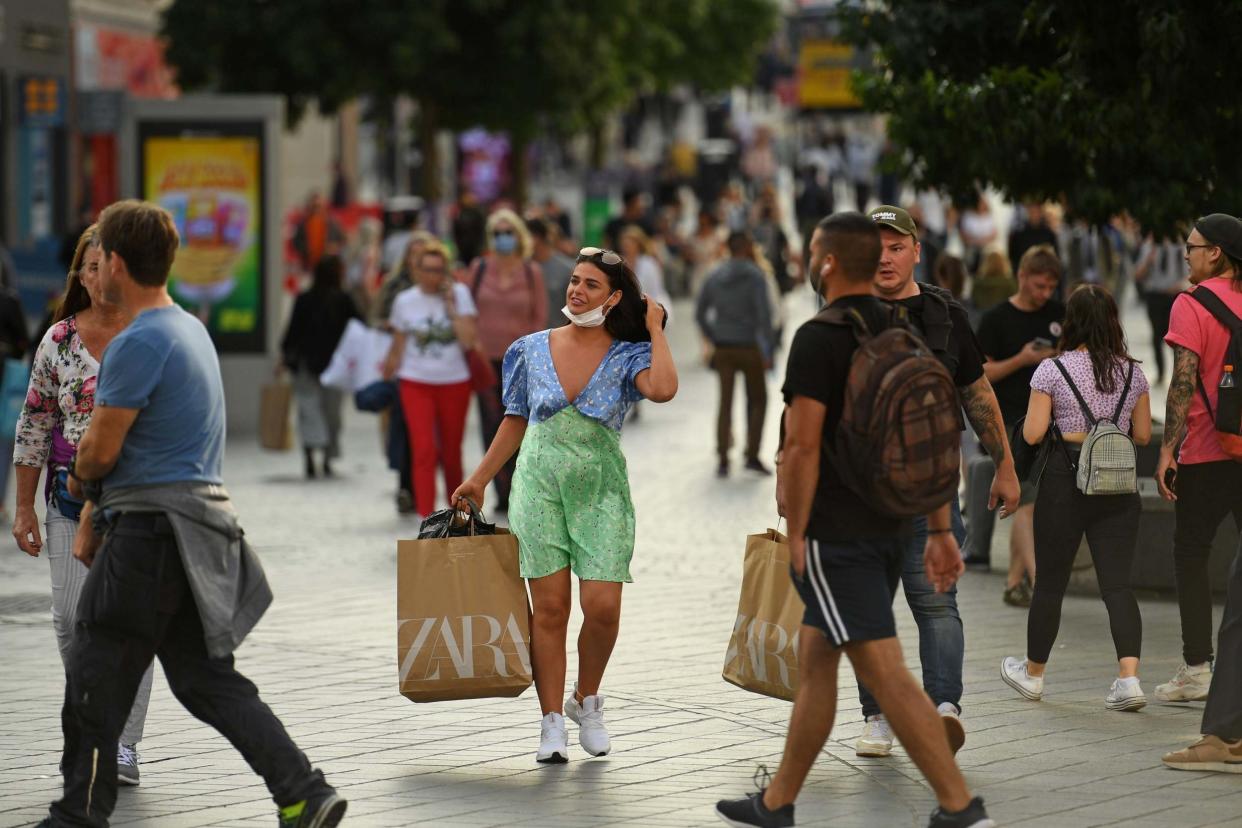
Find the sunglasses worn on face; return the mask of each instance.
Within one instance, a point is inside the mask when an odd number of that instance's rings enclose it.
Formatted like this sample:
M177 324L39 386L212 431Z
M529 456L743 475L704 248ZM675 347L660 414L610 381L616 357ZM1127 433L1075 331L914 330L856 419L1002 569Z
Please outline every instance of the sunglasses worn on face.
M495 231L493 235L497 238L502 237L513 237L515 234L515 232L511 230L506 229L504 230L499 230Z
M583 247L578 254L578 262L589 261L597 259L605 265L614 266L621 263L623 261L622 257L613 251L595 247Z

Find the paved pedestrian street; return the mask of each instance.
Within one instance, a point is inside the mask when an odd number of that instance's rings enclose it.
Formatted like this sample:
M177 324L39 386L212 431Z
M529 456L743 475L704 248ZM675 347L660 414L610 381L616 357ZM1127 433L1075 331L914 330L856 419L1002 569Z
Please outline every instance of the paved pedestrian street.
M571 726L571 762L560 767L535 764L540 712L532 688L519 698L415 705L397 693L395 633L395 542L416 530L393 509L394 478L382 465L374 418L350 412L340 477L329 481L302 481L299 456L262 453L251 440L232 439L225 474L251 540L263 559L277 596L271 610L238 652L238 662L314 762L350 801L347 826L710 826L715 799L749 793L757 765L777 766L790 705L727 685L719 676L737 602L745 535L774 526L773 481L738 472L724 481L714 477L715 378L698 362L691 307L679 304L674 332L683 384L677 400L663 407L645 403L623 437L639 522L633 586L626 587L621 636L603 688L615 752L604 759L584 759ZM1137 713L1107 712L1103 700L1116 670L1105 611L1096 597L1068 596L1042 703L1025 702L997 676L1001 657L1025 652L1025 612L1002 604L1002 575L969 572L960 585L967 640L964 721L969 736L957 760L999 824L1064 828L1075 826L1237 826L1242 823L1242 777L1174 772L1160 766L1161 752L1187 744L1197 733L1202 705L1151 705ZM34 824L58 794L62 673L51 623L47 563L25 557L8 540L0 564L0 827ZM227 742L183 711L158 672L141 752L142 786L121 790L113 824L167 828L271 825L276 817L267 790ZM862 726L853 677L843 667L836 729L797 804L800 826L923 826L935 803L931 792L900 747L890 759L858 759L852 745ZM1180 662L1177 608L1171 601L1144 597L1144 683L1149 698ZM917 669L915 625L899 596L898 621L908 658ZM764 456L775 448L778 379L773 381ZM473 419L467 435L468 466L481 455Z

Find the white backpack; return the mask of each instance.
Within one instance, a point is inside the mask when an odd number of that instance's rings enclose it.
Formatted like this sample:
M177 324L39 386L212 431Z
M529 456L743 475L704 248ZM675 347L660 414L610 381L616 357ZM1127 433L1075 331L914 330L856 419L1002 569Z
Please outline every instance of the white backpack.
M1068 384L1091 427L1082 445L1077 467L1076 487L1085 495L1108 495L1137 493L1137 452L1132 438L1117 426L1131 386L1135 365L1129 362L1129 372L1111 419L1096 419L1067 371L1057 358L1054 363Z

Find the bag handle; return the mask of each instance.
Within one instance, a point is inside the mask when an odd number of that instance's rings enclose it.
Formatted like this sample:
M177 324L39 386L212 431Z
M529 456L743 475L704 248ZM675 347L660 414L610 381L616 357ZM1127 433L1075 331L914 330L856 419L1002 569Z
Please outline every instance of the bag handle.
M1053 359L1052 361L1062 375L1069 386L1080 407L1082 412L1092 427L1096 426L1098 421L1094 416L1085 400L1068 372L1062 364L1059 359Z
M464 522L467 527L468 536L476 536L476 522L482 522L482 515L477 504L469 498L465 498L467 509L463 510L453 505L454 516L444 523L434 539L441 539L449 537L449 532L458 514L464 515Z

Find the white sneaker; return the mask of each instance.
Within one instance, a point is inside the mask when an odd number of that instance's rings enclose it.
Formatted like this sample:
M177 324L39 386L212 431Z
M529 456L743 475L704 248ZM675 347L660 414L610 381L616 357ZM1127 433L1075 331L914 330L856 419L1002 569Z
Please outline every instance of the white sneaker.
M956 754L965 743L965 731L960 719L960 711L953 703L945 702L938 705L938 712L941 717L952 753Z
M893 743L893 735L889 724L883 714L866 717L865 729L856 742L856 755L860 757L882 758L891 755Z
M1006 657L1002 662L1000 673L1002 680L1021 695L1029 700L1038 701L1042 698L1042 693L1044 678L1029 675L1026 660L1013 657Z
M541 722L541 738L540 745L536 758L539 763L559 764L568 762L567 737L567 732L564 718L562 714L553 712L545 715Z
M1141 688L1137 677L1115 679L1105 700L1106 708L1110 710L1127 711L1136 711L1146 706L1147 700Z
M579 740L582 747L589 755L599 757L607 755L610 751L610 738L605 725L602 710L605 698L599 695L585 696L581 705L576 700L577 684L574 691L566 701L564 707L566 716L579 726Z
M1161 702L1180 702L1206 700L1209 692L1212 675L1210 663L1192 666L1184 664L1179 667L1172 679L1167 683L1158 685L1155 691L1155 697Z

